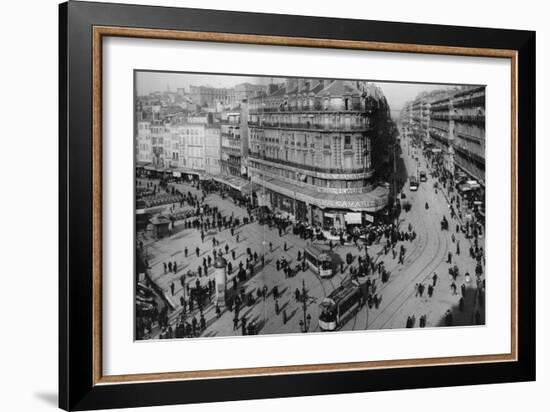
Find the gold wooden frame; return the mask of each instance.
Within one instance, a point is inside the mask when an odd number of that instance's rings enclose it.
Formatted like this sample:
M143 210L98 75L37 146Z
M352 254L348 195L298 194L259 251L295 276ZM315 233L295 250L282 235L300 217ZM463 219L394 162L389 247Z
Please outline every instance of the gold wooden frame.
M92 166L93 192L93 260L92 264L93 286L93 385L155 381L201 379L286 374L312 373L421 366L426 366L517 361L518 352L517 317L518 274L517 199L518 188L517 113L517 52L512 50L456 47L344 40L204 32L148 29L120 27L93 26L93 107ZM511 352L507 354L481 355L355 362L307 365L298 365L157 373L122 375L103 375L102 370L102 173L102 41L105 36L119 37L216 42L246 44L345 49L409 53L506 58L511 59L511 181L512 185L511 200L512 213L511 220L512 235L511 246Z

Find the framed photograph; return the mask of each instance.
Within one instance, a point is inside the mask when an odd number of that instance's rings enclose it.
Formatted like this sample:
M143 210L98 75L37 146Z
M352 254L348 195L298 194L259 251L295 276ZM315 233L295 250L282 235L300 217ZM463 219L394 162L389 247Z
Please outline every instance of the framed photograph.
M523 31L81 2L60 4L60 338L59 407L68 410L80 410L523 381L535 380L535 32Z

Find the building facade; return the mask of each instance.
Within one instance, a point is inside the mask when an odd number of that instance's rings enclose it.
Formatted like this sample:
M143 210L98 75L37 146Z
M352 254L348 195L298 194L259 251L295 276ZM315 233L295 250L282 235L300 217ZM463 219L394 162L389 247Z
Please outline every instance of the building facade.
M151 141L151 151L152 163L154 167L161 168L165 168L165 155L164 148L166 133L167 131L165 125L162 121L156 120L150 123Z
M220 162L221 156L221 142L220 125L207 125L205 129L205 171L212 175L219 175L221 172Z
M151 163L152 161L152 152L151 131L150 127L151 123L147 121L138 121L137 124L136 152L136 162L144 164Z
M249 108L249 136L248 167L251 180L263 189L272 208L317 225L340 228L351 222L356 223L373 218L372 214L381 211L388 203L389 190L387 185L377 185L373 180L372 147L371 134L373 130L371 115L377 103L372 95L380 96L382 92L373 85L362 82L335 80L288 79L285 84L275 89L269 94L250 99Z
M198 172L203 172L205 169L205 133L206 125L201 123L183 123L170 126L173 138L172 139L173 150L178 153L177 163L172 166L184 169L189 169Z
M455 94L452 101L453 109L451 117L454 122L454 138L455 162L457 166L468 174L484 184L485 180L485 87L481 86L461 91Z
M431 107L431 117L429 134L432 142L442 156L445 168L452 174L454 174L454 131L453 133L454 123L450 117L450 113L452 109L452 95L449 95L439 98L432 102Z
M190 97L193 102L199 106L204 107L204 106L215 107L218 103L224 106L228 106L230 107L234 105L236 101L235 92L234 88L218 88L207 86L190 86Z
M222 175L239 177L242 176L242 157L243 152L241 136L241 112L231 112L225 114L220 125L221 149L221 157L220 161L221 171Z
M446 167L453 174L455 170L455 165L471 177L477 180L484 185L485 181L485 86L465 87L436 100L431 103L430 126L429 130L433 143L442 151Z
M267 85L256 84L248 83L237 84L234 88L235 100L237 102L247 101L258 96L267 93Z

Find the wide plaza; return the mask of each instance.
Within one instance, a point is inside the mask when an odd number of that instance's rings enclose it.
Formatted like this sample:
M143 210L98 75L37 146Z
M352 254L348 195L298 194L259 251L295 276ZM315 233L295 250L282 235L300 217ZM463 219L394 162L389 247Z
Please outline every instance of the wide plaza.
M408 146L410 142L402 141L400 160L410 176L420 167L428 171L427 181L421 183L417 191L411 191L408 185L403 185L402 196L410 205L410 211L402 210L396 222L398 230L415 232L414 240L397 241L396 249L405 248L403 263L399 262L398 256L384 249L384 237L367 248L361 244L332 242L332 251L343 264L338 264L332 277L323 279L310 269L300 270L289 278L276 264L284 258L292 268L301 263L298 258L312 241L293 234L291 225L281 234L276 227L260 224L257 220L244 224L245 218L250 218L249 211L229 197L216 192L205 193L195 185L184 183L170 183L169 188L205 201L204 205L217 208L222 215L241 221L235 230L212 228L203 232L185 223L186 219L176 220L167 236L157 240L144 230L137 233L148 261L150 277L162 290L175 309L168 312L168 324L173 331L178 323L204 322L194 336L207 337L240 335L247 330L241 323L252 324L256 334L320 332L318 321L321 301L350 276L350 269L367 253L376 264L381 263L390 275L386 282L381 282L378 273L371 274L378 298L377 306L364 304L356 314L338 329L343 331L417 327L421 318L425 327L445 326L446 314L452 313L454 325L484 324L485 316L476 293L480 279L485 284L483 274L475 279L476 260L468 253L475 240L454 227L463 224L464 216L451 216L450 209L452 192L436 184L437 179L430 173L431 166L419 149ZM213 249L234 267L227 286L236 294L253 298L244 300L236 318L234 308L218 307L212 301L203 307L183 308L181 304L189 301L189 288L214 282ZM241 282L231 282L241 263L245 266L248 255L254 268L252 276ZM159 208L175 213L192 207L176 202ZM144 338L157 338L166 330L154 325ZM433 294L419 293L417 285L433 286ZM325 240L312 242L323 249L330 249L329 242ZM211 260L199 277L197 272L209 256ZM444 216L449 223L449 230L442 230L441 223ZM456 265L459 276L452 277L448 270ZM176 262L176 270L166 270L165 264ZM346 264L346 256L350 253L354 256L351 265ZM483 248L483 234L477 237L477 244ZM147 178L141 184L159 182ZM272 292L274 288L278 291L277 300Z

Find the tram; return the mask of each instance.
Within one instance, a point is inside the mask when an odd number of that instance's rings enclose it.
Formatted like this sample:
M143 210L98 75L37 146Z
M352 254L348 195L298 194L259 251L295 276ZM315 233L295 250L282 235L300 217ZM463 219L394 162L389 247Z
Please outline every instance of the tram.
M364 305L364 294L359 285L348 279L328 296L321 301L318 320L319 328L323 331L333 331L339 328Z
M334 273L334 265L332 260L328 254L324 251L315 245L311 245L305 248L304 257L309 267L317 274L321 277L331 277Z

